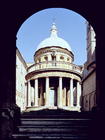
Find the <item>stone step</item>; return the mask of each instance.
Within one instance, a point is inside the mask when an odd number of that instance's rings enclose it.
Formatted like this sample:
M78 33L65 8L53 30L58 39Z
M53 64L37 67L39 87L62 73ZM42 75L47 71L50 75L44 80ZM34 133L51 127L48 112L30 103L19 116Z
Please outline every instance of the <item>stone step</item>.
M85 119L75 118L77 119L71 118L65 118L67 119L61 118L21 118L21 120L62 120L60 121L64 120L77 121L90 121L92 119L87 119L83 118Z
M37 115L29 114L31 115L26 114L28 115L22 115L21 118L34 118L32 117L37 118L60 118L58 117L63 118L92 118L92 116L88 117L90 116L75 116L71 115L67 114L69 115L63 114L57 114L59 115L55 114L57 115L53 114L45 115L47 114Z
M87 125L88 125L92 122L91 121L90 119L27 119L23 118L25 119L21 119L21 125L46 125L44 126L52 125L56 125L54 126L61 125L59 126L66 125L84 125L82 126Z
M59 110L55 111L56 110L42 110L44 111L26 112L21 115L21 122L20 126L17 126L18 130L13 136L13 140L36 140L47 139L52 140L50 139L57 140L67 140L65 139L72 140L90 140L88 137L90 132L89 131L90 125L91 127L92 117L90 113L88 117L88 115L84 113L82 114L76 112L72 112Z
M54 118L58 118L59 116L63 118L89 118L90 116L90 118L94 115L90 112L83 112L69 111L61 110L63 109L51 110L46 109L44 110L38 111L34 111L26 112L22 113L21 117L25 118L26 117L27 118L28 117L32 118L31 117L37 118L35 117L42 118L49 118L53 117Z
M77 129L81 129L79 128L84 129L88 128L88 126L79 125L77 126L78 125L74 126L66 125L61 125L63 126L57 125L58 126L52 125L53 126L49 125L48 126L42 125L36 125L38 126L34 125L24 125L26 126L23 125L19 126L16 127L20 128L53 128L51 129L56 128L64 128L73 129L71 128Z
M81 134L88 133L88 127L70 127L72 128L68 127L70 128L66 127L26 127L20 126L19 128L19 132L24 133L29 133L27 132L34 133L51 133L49 134L54 133L64 133L62 134L67 133L77 134L77 133L81 135Z
M60 140L68 140L66 139L71 140L88 140L88 136L86 135L82 136L76 135L70 135L72 134L69 135L65 134L67 135L59 134L61 135L54 134L50 135L46 134L48 135L44 134L43 135L41 134L37 135L33 134L14 134L13 137L14 140L31 140L29 139L37 140L46 139L53 140L51 139L55 140L59 139Z

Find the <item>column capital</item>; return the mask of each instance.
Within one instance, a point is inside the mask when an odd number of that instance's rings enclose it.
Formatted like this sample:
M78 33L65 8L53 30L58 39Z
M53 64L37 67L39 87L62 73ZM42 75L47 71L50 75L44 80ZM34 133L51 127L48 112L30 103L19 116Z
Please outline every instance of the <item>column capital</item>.
M47 78L49 78L49 76L44 77Z
M80 86L82 83L81 81L77 81L77 82Z
M64 78L60 76L59 79L60 79Z
M70 78L70 80L74 80L74 78Z
M38 80L38 78L33 79L36 80Z

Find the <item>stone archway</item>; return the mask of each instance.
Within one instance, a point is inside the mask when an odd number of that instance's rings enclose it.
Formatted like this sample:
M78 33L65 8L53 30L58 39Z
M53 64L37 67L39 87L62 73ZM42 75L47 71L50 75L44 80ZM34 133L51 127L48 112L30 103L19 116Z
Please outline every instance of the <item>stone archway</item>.
M78 1L76 6L75 3L76 2L71 2L73 3L69 4L68 0L67 3L63 2L53 2L42 5L44 6L40 8L35 8L34 10L34 6L30 7L29 5L29 11L31 12L27 12L27 15L26 16L22 18L23 19L18 22L20 22L17 27L20 26L21 26L21 25L28 17L32 15L32 14L44 9L49 8L57 7L66 8L74 11L78 13L90 22L90 23L94 29L96 34L96 47L97 47L96 51L96 57L97 57L96 59L100 58L98 56L97 58L98 53L97 52L101 51L100 50L100 48L99 49L98 51L98 46L101 47L100 46L100 44L98 45L98 35L97 34L102 34L102 33L99 29L98 27L100 27L100 23L97 19L99 18L100 20L100 16L98 13L97 16L94 16L94 13L92 13L92 9L93 11L92 7L91 6L94 5L94 2L93 4L92 2L90 7L90 4L89 2L82 3L82 4L79 2ZM97 104L100 104L100 106L104 106L101 104L103 104L100 100L103 98L100 98L99 94L98 90L99 91L97 88L97 94L98 99L97 100ZM96 81L98 81L99 78L100 80L100 77L97 72L97 76L96 74L97 79ZM96 82L97 87L98 89L99 85L99 84L100 83ZM97 68L99 64L98 63L97 61ZM85 10L86 8L84 7L87 7L87 10ZM101 39L99 36L99 40ZM96 8L97 10L97 7ZM95 21L97 22L94 22ZM98 68L97 69L98 71Z

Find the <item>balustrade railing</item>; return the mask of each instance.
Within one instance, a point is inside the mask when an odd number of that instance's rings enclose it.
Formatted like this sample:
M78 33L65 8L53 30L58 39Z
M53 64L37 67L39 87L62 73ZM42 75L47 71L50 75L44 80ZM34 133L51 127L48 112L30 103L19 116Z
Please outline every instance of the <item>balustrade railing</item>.
M79 72L81 75L82 71L81 67L78 66L74 64L68 62L58 61L46 61L48 62L44 62L38 63L33 65L28 68L28 72L30 72L39 70L43 70L46 69L44 70L49 69L57 69L70 70L78 72Z

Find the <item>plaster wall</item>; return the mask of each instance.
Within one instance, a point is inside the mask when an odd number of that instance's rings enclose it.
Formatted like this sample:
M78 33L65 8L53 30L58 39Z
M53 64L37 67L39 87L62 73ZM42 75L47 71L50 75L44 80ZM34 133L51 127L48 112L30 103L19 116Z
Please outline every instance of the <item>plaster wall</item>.
M84 79L83 86L83 110L88 111L92 109L96 104L95 105L96 100L95 102L96 98L95 100L96 94L96 72L93 72L85 81Z
M25 82L26 84L25 76L27 72L25 67L22 61L22 59L21 61L18 55L16 55L16 104L20 107L21 111L25 109L26 103L26 85Z

